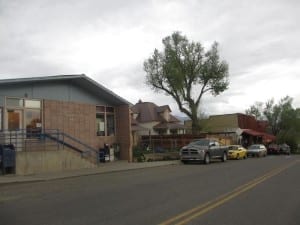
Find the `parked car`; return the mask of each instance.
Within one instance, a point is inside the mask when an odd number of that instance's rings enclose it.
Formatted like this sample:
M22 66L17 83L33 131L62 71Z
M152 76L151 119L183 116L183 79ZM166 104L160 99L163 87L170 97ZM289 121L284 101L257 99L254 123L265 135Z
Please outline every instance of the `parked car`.
M254 144L250 146L247 150L247 156L260 157L265 156L267 155L267 151L266 147L262 144Z
M267 153L270 154L278 154L282 153L280 151L281 147L279 145L272 143L273 144L269 144L267 149Z
M193 141L186 146L182 147L180 151L180 158L181 162L186 163L195 161L204 162L205 164L209 164L212 158L213 159L221 159L224 163L227 159L228 147L226 146L220 146L219 142L215 140L211 139L199 139L194 141Z
M231 159L246 159L247 157L247 150L243 147L240 145L229 145L228 148L228 158Z
M281 154L285 154L290 155L291 154L291 150L289 145L285 144L283 144L279 146L280 148L280 152Z

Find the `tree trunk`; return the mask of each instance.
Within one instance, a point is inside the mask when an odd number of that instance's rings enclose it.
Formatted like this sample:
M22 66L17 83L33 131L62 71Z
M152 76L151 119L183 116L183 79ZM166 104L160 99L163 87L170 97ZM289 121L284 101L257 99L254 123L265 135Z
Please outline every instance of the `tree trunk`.
M200 126L199 121L197 116L198 115L194 116L190 119L192 119L192 134L199 134L200 132Z
M192 134L196 134L200 133L200 129L198 115L197 113L198 109L198 105L196 104L191 100L190 103L191 112L192 128Z

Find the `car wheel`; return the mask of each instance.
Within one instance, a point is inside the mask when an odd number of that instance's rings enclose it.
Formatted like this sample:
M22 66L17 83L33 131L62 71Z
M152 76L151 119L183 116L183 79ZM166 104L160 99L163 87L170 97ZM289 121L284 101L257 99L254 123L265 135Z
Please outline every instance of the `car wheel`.
M224 152L222 158L222 162L228 161L227 160L227 156L226 152Z
M182 160L180 161L184 164L188 164L188 161L184 160Z
M204 159L204 164L209 164L210 162L210 155L207 153L206 152Z
M239 154L237 154L236 159L239 160L240 159Z

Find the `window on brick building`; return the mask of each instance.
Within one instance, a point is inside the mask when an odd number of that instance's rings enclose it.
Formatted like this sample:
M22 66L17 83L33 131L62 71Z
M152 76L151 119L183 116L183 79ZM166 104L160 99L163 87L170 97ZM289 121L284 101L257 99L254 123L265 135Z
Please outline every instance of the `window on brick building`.
M6 97L6 106L8 118L7 125L7 129L11 130L26 129L26 138L33 138L38 137L42 129L42 100L32 99L17 98L11 97Z
M97 136L105 136L105 115L103 114L98 114L96 115L97 131Z
M108 114L107 117L107 134L108 136L115 135L115 119L113 114Z
M41 132L41 113L39 109L26 109L25 114L25 119L26 133L28 138L31 137L38 137L40 132Z
M97 106L96 107L96 118L97 136L110 136L115 135L115 112L113 107Z

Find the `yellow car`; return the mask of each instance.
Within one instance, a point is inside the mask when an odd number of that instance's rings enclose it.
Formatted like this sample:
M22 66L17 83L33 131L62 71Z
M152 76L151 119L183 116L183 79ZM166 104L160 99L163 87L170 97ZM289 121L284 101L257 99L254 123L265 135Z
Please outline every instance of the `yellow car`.
M243 147L239 145L229 145L228 148L229 148L228 153L228 158L231 159L246 159L247 157L247 150Z

